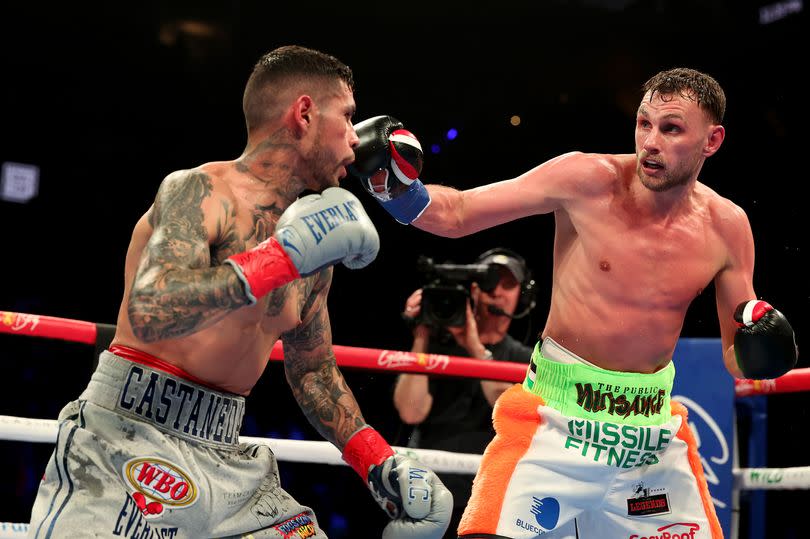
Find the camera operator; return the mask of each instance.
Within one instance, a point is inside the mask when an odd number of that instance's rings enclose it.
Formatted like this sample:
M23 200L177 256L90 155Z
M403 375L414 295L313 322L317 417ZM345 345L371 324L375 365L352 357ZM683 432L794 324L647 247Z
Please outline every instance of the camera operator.
M498 360L524 363L531 357L532 349L508 334L513 318L523 318L534 306L534 282L522 257L509 249L496 248L481 254L475 263L497 267L497 282L473 282L469 288L470 300L466 302L466 315L459 326L437 326L435 320L422 310L423 289L416 290L407 299L403 316L412 328L413 336L412 353L434 353L490 360ZM499 395L514 384L508 382L462 378L431 377L417 374L403 374L398 377L394 390L394 404L403 423L416 426L406 445L413 447L481 454L494 435L491 418L492 408ZM471 492L473 475L444 473L439 476L453 494L455 507L446 537L456 538L455 530Z

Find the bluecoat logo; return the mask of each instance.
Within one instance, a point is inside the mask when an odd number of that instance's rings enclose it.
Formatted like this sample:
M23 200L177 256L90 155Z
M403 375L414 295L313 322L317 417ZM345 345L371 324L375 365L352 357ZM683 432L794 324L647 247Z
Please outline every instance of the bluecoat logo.
M535 516L537 524L546 531L555 528L559 519L560 511L560 506L558 500L552 497L548 497L540 499L533 497L533 503L531 511Z
M520 528L530 531L537 535L553 530L558 524L560 513L560 506L559 502L556 498L550 497L540 498L532 497L532 505L530 511L534 516L535 523L525 521L521 519L516 520L515 525Z

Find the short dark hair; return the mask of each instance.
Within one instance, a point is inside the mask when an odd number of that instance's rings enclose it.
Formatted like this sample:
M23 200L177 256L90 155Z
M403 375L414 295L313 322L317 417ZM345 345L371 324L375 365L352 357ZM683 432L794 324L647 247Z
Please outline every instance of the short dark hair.
M322 52L296 45L287 45L275 49L263 55L256 63L246 85L243 97L243 110L248 130L257 127L266 121L268 114L268 92L272 92L275 86L295 80L315 81L319 79L323 81L344 81L352 91L354 87L353 75L350 68L334 57Z
M722 123L725 114L726 102L725 94L719 83L712 77L706 74L690 68L674 68L657 73L641 86L644 93L650 92L650 99L657 93L664 97L676 94L689 99L695 100L698 104L710 117L717 124Z

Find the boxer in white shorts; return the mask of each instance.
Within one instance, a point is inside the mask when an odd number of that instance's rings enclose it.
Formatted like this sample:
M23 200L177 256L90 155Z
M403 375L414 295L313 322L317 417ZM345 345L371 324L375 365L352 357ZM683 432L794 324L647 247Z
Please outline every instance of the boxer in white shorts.
M80 537L86 529L104 533L100 536L133 538L232 537L249 530L254 537L281 538L326 537L310 508L300 505L281 488L275 456L267 445L239 443L238 434L244 412L245 398L201 385L186 374L146 354L116 346L115 354L104 351L87 389L60 413L60 428L54 455L49 462L32 516L32 537ZM106 463L98 467L88 467L88 463Z
M631 537L704 538L719 537L721 532L702 469L695 441L687 423L685 407L669 400L675 370L672 363L654 374L622 373L596 368L547 338L537 346L524 383L508 390L497 403L494 412L496 436L486 450L458 533L466 538L501 538L526 539L540 536L552 538L597 537L624 539Z
M578 536L584 539L723 537L706 502L683 411L669 401L670 363L692 301L711 285L714 293L724 365L732 376L760 379L780 377L796 365L798 354L793 330L784 315L757 297L753 284L755 247L750 223L743 209L711 188L700 176L705 161L719 150L724 140L725 91L712 76L687 67L676 67L656 73L643 84L635 120L634 153L614 154L573 151L551 158L516 176L459 190L439 182L426 184L412 174L378 175L375 165L386 160L381 139L401 125L385 115L358 124L359 145L356 152L363 187L398 221L447 238L463 237L526 217L554 214L551 302L541 339L551 338L596 368L580 363L562 369L536 356L537 380L503 394L494 412L498 436L486 451L472 504L458 531L461 537L535 537L576 516L591 533ZM576 383L663 389L661 408L649 416L634 413L620 418L603 410L583 412L577 405ZM522 252L543 243L528 221L520 238L531 243ZM604 511L599 526L595 526L596 506ZM519 489L531 479L533 496ZM685 489L691 501L674 498ZM550 459L542 468L531 459ZM492 481L492 492L479 484ZM671 514L689 520L667 520Z
M439 539L448 525L453 497L431 470L394 451L376 430L367 425L356 399L336 364L327 300L336 263L358 270L375 260L381 242L375 228L356 196L339 186L360 140L351 122L355 110L353 74L347 66L327 53L289 44L268 52L256 62L245 86L242 102L248 142L237 159L212 161L168 174L160 185L153 204L134 226L124 266L124 291L111 348L115 355L104 353L87 392L63 411L58 443L34 503L30 526L36 539L69 537L186 538L195 539L233 535L248 537L325 538L310 510L300 506L279 487L276 466L269 448L239 446L237 437L244 401L262 375L277 341L283 344L285 378L304 416L323 438L332 443L363 481L355 487L368 490L390 518L382 533L406 539ZM399 159L421 165L420 146L404 134L391 144Z

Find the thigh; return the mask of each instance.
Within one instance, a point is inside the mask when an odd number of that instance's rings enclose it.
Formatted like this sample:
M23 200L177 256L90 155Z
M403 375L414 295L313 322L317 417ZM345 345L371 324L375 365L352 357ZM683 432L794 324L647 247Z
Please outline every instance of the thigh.
M136 434L136 428L115 414L81 401L74 401L64 408L60 416L60 426L54 450L42 479L32 511L30 533L32 538L120 536L129 537L136 535L150 536L185 537L174 522L155 520L157 511L147 498L135 496L125 477L125 464L134 454L128 450L145 447ZM156 472L149 472L156 483L164 476ZM161 489L169 482L164 479ZM177 494L181 488L174 488Z
M580 518L580 532L582 538L611 536L620 537L666 537L688 539L722 539L722 533L707 486L694 439L690 434L685 421L678 434L662 454L658 464L645 466L620 474L605 502L604 511L589 513Z
M212 499L212 512L218 516L211 530L211 535L215 537L240 537L247 535L256 538L309 538L326 539L326 534L320 527L312 509L297 502L281 485L276 460L269 447L261 444L241 444L238 452L225 455L211 455L210 459L200 459L200 471L208 476L212 491L217 493Z
M502 396L495 414L496 435L486 450L473 485L473 493L459 528L460 535L489 534L517 539L530 538L557 530L551 537L572 537L572 522L582 511L599 503L604 496L605 490L604 483L610 481L614 472L587 454L583 456L579 448L569 447L568 419L558 412L543 405L540 398L524 391L518 386L518 392L510 390Z
M240 536L250 534L256 537L325 537L310 509L299 504L281 488L275 459L268 446L243 444L231 450L218 449L191 443L165 434L146 423L134 421L92 404L78 401L68 405L60 416L60 429L54 452L49 462L33 508L30 527L33 538L70 537L160 537L187 538Z

